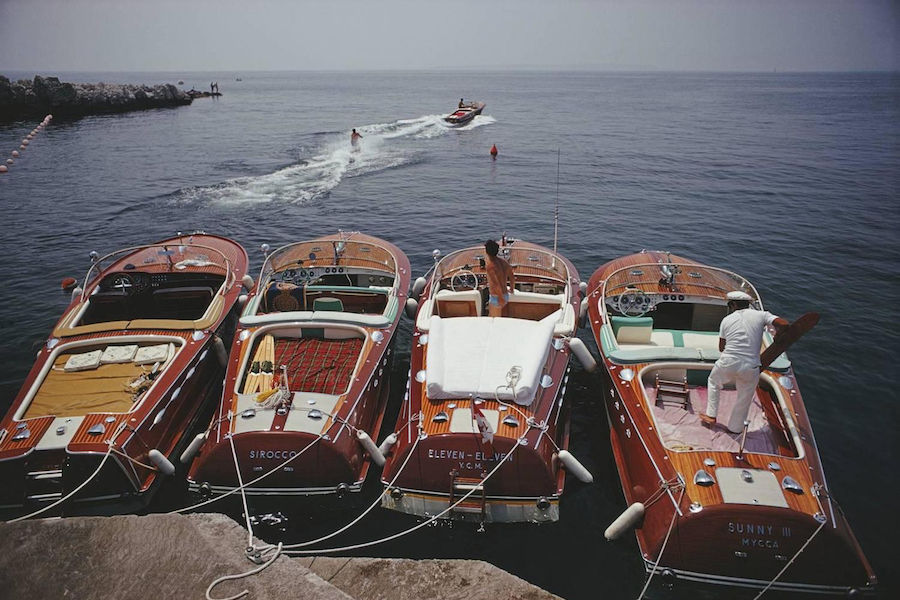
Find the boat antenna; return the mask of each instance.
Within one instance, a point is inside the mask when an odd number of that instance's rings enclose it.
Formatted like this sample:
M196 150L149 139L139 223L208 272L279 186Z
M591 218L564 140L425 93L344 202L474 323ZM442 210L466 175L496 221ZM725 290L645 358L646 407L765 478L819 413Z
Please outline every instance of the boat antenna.
M553 251L554 255L553 260L553 266L555 269L555 256L557 252L558 232L559 202L559 183L560 161L560 148L558 148L557 165L556 190L556 196L554 216L554 236Z

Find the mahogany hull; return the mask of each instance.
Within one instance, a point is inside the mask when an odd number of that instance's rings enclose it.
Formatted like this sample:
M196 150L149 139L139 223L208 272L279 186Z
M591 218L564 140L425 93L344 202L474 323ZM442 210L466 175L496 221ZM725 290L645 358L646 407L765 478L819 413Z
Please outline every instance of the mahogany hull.
M541 371L546 377L530 404L524 407L501 401L487 394L438 399L430 397L424 375L427 370L428 344L432 344L434 335L423 326L423 311L429 311L427 298L445 298L432 289L433 281L422 292L413 339L407 391L395 428L397 441L389 452L381 481L389 491L381 499L384 508L424 517L441 514L441 518L487 522L530 522L553 521L559 519L559 499L563 491L566 474L558 458L559 451L568 447L569 408L564 400L571 352L568 345L557 340L548 354ZM475 414L475 409L498 416L490 441L476 429L460 432L455 415L460 410ZM567 292L559 292L574 312L577 302L577 272L564 258L557 256L556 261L569 275L556 280ZM476 261L461 251L444 259L464 266L480 276ZM537 253L544 250L539 246L516 241L522 252L530 252L532 265L538 263ZM530 282L526 267L516 273L517 284ZM471 314L481 314L477 308L470 307ZM523 299L538 299L523 293Z
M287 496L341 495L360 490L373 461L361 441L359 431L376 441L386 411L394 351L394 337L409 287L409 259L393 244L366 234L342 233L288 245L272 253L248 302L232 347L221 401L188 475L189 489L203 496L226 494L243 485L244 493L254 496ZM287 395L272 407L258 402L270 392ZM268 372L259 384L260 363ZM322 310L320 301L339 309Z
M237 316L234 310L247 266L247 255L237 243L216 236L195 234L113 254L115 262L86 280L85 294L76 294L36 361L0 427L0 482L0 507L8 516L20 516L66 498L53 514L83 514L136 511L147 505L165 477L149 455L154 449L173 465L195 426L207 418L224 374L224 349L233 334ZM97 316L88 321L94 298L110 299L103 286L125 265L130 277L144 276L154 284L145 291L183 305L172 308L171 302L146 319L136 312L126 320L107 323ZM154 366L134 367L115 365L88 366L83 379L60 368L65 359L106 348L151 347L169 344L169 356ZM81 405L83 398L115 396L132 375L119 380L104 369L147 374L153 368L146 391L138 390L133 401L112 400L93 409ZM198 304L189 309L197 314L189 318L183 310L186 297L195 297L200 290L210 299L209 309ZM142 301L136 293L123 293L119 312ZM174 311L171 319L160 319L163 310ZM157 254L156 249L175 247L179 250ZM16 432L28 431L27 438L16 440ZM209 291L196 285L208 281ZM203 330L191 328L202 321ZM172 258L181 259L176 269Z
M773 591L841 595L873 592L877 581L847 521L828 492L809 419L790 363L762 373L759 391L767 429L772 431L772 450L755 452L712 448L700 449L661 440L660 406L650 400L646 388L652 384L641 377L657 368L653 360L641 360L639 355L614 350L609 331L603 327L609 317L602 309L604 281L621 295L630 274L651 270L648 266L670 257L661 253L644 253L618 259L596 270L590 281L588 314L605 369L604 400L610 425L610 440L627 504L646 503L646 513L634 531L646 566L667 587L699 584L708 593L710 585L759 590L770 584ZM633 285L643 295L663 294L679 303L700 296L713 297L720 292L722 304L729 287L700 289L701 277L691 276L695 289L672 287L643 274L645 281ZM779 481L778 493L757 505L752 500L725 499L728 470L747 476L747 481ZM682 367L689 374L708 372L714 359L667 357L658 367L669 371ZM692 273L706 275L703 265L673 255L671 262ZM700 485L696 475L702 471L710 476L710 481ZM740 436L734 436L736 449ZM722 274L711 273L709 279Z

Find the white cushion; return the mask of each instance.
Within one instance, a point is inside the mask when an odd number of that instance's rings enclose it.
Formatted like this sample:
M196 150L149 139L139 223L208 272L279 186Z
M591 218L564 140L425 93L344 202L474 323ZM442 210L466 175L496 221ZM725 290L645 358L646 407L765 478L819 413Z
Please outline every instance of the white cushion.
M80 354L74 354L69 357L64 367L64 371L69 372L96 369L99 365L102 352L100 349Z
M621 326L616 335L617 342L620 344L651 344L652 325L648 327L642 326Z
M651 344L656 346L675 347L674 338L671 332L665 331L652 331L651 338Z
M132 345L110 345L105 348L100 358L100 362L104 364L121 363L126 363L132 361L138 349L138 345L134 344Z
M707 335L709 334L683 333L683 339L684 347L711 349L718 350L718 343L719 339L717 334Z
M454 291L443 289L436 293L435 298L439 304L445 301L462 302L472 303L475 307L475 311L478 316L482 315L482 298L481 293L477 290Z
M150 346L143 346L136 351L134 358L134 363L138 365L149 364L166 361L173 349L171 344L161 344Z
M543 367L549 352L554 326L561 316L558 311L539 322L501 317L460 317L445 319L435 316L431 318L429 338L426 356L427 395L433 399L459 398L473 396L511 400L523 405L529 405L534 399ZM521 374L515 388L515 397L507 382L507 376L512 366L520 366Z

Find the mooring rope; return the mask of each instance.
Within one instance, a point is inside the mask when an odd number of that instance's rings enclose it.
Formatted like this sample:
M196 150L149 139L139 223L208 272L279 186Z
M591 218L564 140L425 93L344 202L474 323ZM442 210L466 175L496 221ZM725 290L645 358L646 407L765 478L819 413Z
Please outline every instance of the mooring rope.
M499 461L497 465L475 486L458 500L439 513L420 523L408 529L380 539L342 547L323 549L301 550L288 550L283 553L290 555L302 555L318 553L331 553L352 550L372 546L390 541L407 535L432 523L452 510L457 506L466 500L488 481L508 460L516 451L521 444L517 442L505 458Z
M639 595L637 600L642 600L648 588L662 557L679 512L678 508L683 498L685 491L684 486L681 486L681 492L678 501L675 505L672 518L667 532L656 560L644 586ZM660 487L663 489L664 485Z
M69 493L52 503L38 510L26 515L7 521L9 523L14 523L28 519L43 513L63 503L72 497L89 483L99 474L105 463L113 452L113 441L124 428L125 423L121 423L116 429L110 439L106 440L108 447L101 461L93 473L83 482Z
M357 523L376 507L379 505L381 500L394 484L400 476L411 459L418 444L419 440L417 436L405 460L398 470L395 476L369 507L354 519L339 529L322 537L315 539L282 546L284 550L299 548L316 544L336 536L344 532ZM272 550L276 546L269 544L269 545L258 547L252 546L253 550L257 550L266 553Z
M259 482L290 463L295 460L304 453L324 436L320 434L308 444L299 452L276 466L266 473L247 483L231 489L222 494L196 504L171 511L165 514L178 514L208 505L240 491Z
M126 453L115 449L111 449L113 453L122 457L137 465L149 470L159 472L158 468L154 466L146 464L132 457Z
M253 532L242 476L239 466L238 459L233 439L233 435L230 432L227 436L232 454L240 491L248 533L248 541L247 546L249 547L253 545Z
M273 557L269 559L263 564L249 571L243 573L223 576L216 579L208 586L205 596L207 600L236 600L248 594L249 590L245 589L237 594L224 598L216 599L211 596L212 589L217 585L222 582L230 580L236 580L254 575L269 567L281 554L281 544L279 543L277 547L277 551Z
M820 488L819 484L815 484L812 489L823 518L819 525L805 542L785 565L779 572L753 599L757 600L762 597L764 593L770 589L772 585L776 582L807 547L826 524L828 520L823 507L819 498L820 492Z

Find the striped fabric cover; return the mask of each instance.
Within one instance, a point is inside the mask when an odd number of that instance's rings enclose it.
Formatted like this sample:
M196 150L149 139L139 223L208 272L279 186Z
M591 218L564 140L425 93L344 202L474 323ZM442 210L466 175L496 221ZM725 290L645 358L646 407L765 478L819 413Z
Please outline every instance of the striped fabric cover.
M361 351L364 340L358 338L340 339L299 338L301 339L277 339L275 347L275 360L276 368L286 364L289 378L289 387L291 391L336 394L344 393L347 389Z

